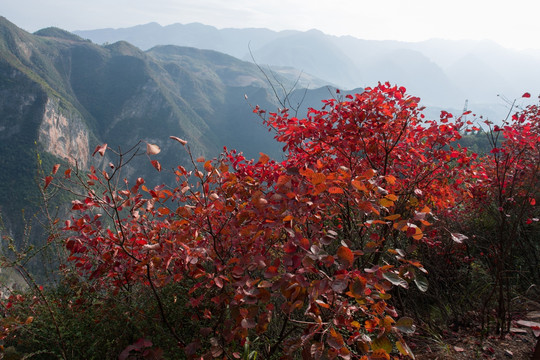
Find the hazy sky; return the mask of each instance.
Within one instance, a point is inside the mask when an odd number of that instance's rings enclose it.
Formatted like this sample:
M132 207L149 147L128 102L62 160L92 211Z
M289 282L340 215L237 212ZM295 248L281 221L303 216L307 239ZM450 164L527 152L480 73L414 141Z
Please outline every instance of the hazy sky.
M330 35L351 35L362 39L419 41L431 38L456 39L490 39L510 48L520 49L533 48L540 49L540 0L515 0L509 1L489 0L342 0L122 0L1 0L0 14L23 29L32 32L44 27L55 26L68 30L83 30L110 27L115 28L155 22L165 24L199 22L220 28L229 27L262 27L278 30L290 29L305 30L316 28Z

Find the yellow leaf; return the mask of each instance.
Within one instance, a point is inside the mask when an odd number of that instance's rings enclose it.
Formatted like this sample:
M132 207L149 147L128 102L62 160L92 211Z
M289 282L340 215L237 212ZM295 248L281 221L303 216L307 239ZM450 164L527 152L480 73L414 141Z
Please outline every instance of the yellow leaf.
M383 198L379 200L379 202L382 206L386 207L390 207L394 205L394 202L385 198Z
M377 338L372 341L371 346L374 351L374 353L381 350L386 353L390 353L392 351L392 347L393 347L391 342L386 335L384 335L378 338Z
M409 351L409 347L401 340L399 340L399 341L395 343L396 347L401 354L405 356L410 356L413 354Z

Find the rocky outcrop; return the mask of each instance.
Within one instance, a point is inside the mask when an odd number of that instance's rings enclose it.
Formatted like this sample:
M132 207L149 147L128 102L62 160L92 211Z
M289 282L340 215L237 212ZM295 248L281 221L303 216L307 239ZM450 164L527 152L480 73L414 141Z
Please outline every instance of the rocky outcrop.
M38 141L44 148L48 152L60 158L65 160L72 165L77 165L82 168L86 168L89 157L89 132L82 117L74 111L68 111L61 108L58 100L50 98L46 103L42 121L39 130L39 134Z

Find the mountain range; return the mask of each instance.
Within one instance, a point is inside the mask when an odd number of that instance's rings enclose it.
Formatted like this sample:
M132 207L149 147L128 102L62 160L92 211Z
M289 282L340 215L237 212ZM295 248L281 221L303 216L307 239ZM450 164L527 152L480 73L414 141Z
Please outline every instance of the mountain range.
M197 23L161 26L157 22L128 28L73 31L78 35L98 43L104 43L125 40L143 49L147 49L160 44L170 44L216 50L244 60L265 64L294 67L344 89L372 86L385 81L405 86L411 94L421 97L425 105L438 109L461 111L466 101L473 111L498 121L508 110L504 99L518 98L525 92L540 94L540 72L536 71L540 66L540 56L538 52L516 51L505 48L491 41L455 41L436 39L420 42L380 41L364 40L349 36L331 36L316 30L304 31L273 31L266 29L221 29Z
M242 151L248 157L258 158L260 151L278 159L281 155L281 146L253 112L251 106L258 105L270 111L280 106L275 92L281 97L288 93L290 100L300 102L304 110L307 106L320 107L320 100L332 96L332 88L304 89L308 84L322 86L324 81L290 68L268 69L216 51L169 45L156 46L144 51L125 41L100 45L58 28L46 28L31 34L19 28L4 18L0 18L0 165L0 212L6 227L21 235L20 210L32 208L39 194L35 183L38 163L48 173L55 162L87 169L90 165L101 167L110 160L91 156L96 145L107 143L110 148L126 150L141 141L161 146L159 159L165 171L187 162L187 153L168 137L174 135L187 140L194 156L217 157L224 146ZM138 157L132 163L125 176L142 176L154 183L162 182L171 171L156 172L145 157Z

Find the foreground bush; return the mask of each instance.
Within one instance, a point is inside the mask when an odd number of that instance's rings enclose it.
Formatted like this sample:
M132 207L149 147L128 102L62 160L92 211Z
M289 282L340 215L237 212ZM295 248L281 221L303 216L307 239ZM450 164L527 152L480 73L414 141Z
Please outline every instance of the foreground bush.
M148 358L297 359L385 359L413 356L406 340L416 330L411 317L405 316L409 308L399 295L412 285L420 294L428 291L427 272L419 259L429 259L433 250L450 243L449 251L459 250L468 238L454 230L477 192L489 201L490 195L483 187L493 175L468 149L454 146L466 124L444 111L438 121L425 120L418 106L419 99L405 94L405 89L383 84L348 99L326 101L322 110L310 110L306 119L291 118L285 110L267 115L263 110L255 109L284 145L286 160L278 163L262 153L258 161L248 160L234 151L225 151L218 159L193 158L186 141L172 136L191 156L191 166L173 169L177 184L148 188L144 179L124 180L120 173L135 151L115 154L118 162L101 171L92 168L88 175L67 169L61 177L56 166L44 185L72 190L85 189L72 204L72 217L64 223L62 240L69 254L63 272L63 293L46 295L44 290L36 290L41 296L33 299L34 320L22 320L22 308L12 316L13 326L5 322L5 337L25 352L37 351L46 341L46 334L34 345L23 337L32 332L54 332L58 335L48 351L62 358L127 358L131 355ZM161 171L158 145L147 144L146 152L156 170ZM14 297L5 306L6 315L29 300ZM99 341L90 342L78 333L83 327L99 334ZM101 156L112 153L105 144L95 149ZM532 199L537 195L530 192L523 196ZM84 321L73 321L83 313Z

